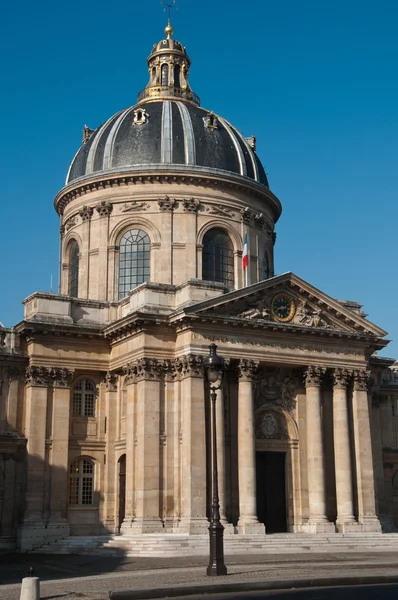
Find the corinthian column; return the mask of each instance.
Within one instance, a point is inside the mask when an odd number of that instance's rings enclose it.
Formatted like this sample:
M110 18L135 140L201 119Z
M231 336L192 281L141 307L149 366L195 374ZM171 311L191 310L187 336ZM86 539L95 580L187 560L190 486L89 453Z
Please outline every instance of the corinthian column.
M369 414L368 391L368 385L370 372L362 370L355 370L354 375L353 406L353 421L355 454L358 510L358 520L363 531L381 532L380 523L376 515L372 446Z
M334 437L336 491L337 513L336 528L338 532L357 531L357 525L354 518L353 502L352 469L349 420L347 390L350 378L350 372L346 369L337 368L333 374L334 381L333 400L333 415Z
M206 533L208 528L208 522L206 514L206 442L203 357L191 354L176 360L176 367L180 377L181 403L181 520L179 524L181 531L192 533Z
M238 527L239 533L245 534L256 533L265 533L265 526L258 521L257 514L256 489L256 469L254 419L253 382L257 379L258 371L258 363L251 360L240 360L238 368L239 377L238 392L238 470L239 492L239 516Z
M308 479L309 509L309 521L306 527L309 532L317 533L322 532L334 532L334 524L329 522L326 515L326 501L323 436L322 421L321 390L321 379L325 371L319 367L309 366L305 374L306 396L307 443Z

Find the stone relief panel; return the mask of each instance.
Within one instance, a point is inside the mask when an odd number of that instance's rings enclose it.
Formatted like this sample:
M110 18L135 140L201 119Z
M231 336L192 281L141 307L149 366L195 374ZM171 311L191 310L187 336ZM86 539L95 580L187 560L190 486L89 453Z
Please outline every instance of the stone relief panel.
M296 407L296 396L298 388L300 384L300 377L294 372L283 371L279 369L261 371L255 387L255 409L267 405L280 407L288 412L293 412Z
M289 435L285 417L276 411L268 410L264 411L260 411L255 417L255 435L257 439L274 439L285 440L289 439Z

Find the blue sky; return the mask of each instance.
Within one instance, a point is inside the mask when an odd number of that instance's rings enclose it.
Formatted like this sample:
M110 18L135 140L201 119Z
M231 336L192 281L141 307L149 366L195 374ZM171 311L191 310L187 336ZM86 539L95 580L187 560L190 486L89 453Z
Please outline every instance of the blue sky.
M193 90L201 96L202 105L226 117L246 135L256 134L258 152L268 173L271 189L281 200L284 212L277 226L276 273L292 271L334 298L360 301L371 320L388 331L393 342L382 354L398 357L398 323L396 313L398 291L396 234L398 222L396 181L398 148L398 3L394 0L337 0L327 3L311 0L264 1L180 0L173 21L176 37L186 45L193 63L190 77ZM83 124L94 128L115 112L136 102L136 95L147 83L146 59L154 42L160 40L167 20L157 0L106 2L99 0L31 3L23 0L3 5L0 44L2 92L0 99L2 136L0 170L2 184L0 253L1 267L0 321L9 327L23 318L22 299L37 290L49 291L51 274L57 288L59 220L53 208L53 197L63 185L70 161L80 144Z

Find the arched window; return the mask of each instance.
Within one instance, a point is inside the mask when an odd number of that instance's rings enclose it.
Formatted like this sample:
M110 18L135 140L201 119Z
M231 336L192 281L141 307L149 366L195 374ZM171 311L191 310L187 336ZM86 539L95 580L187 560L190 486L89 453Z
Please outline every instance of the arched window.
M269 278L269 274L268 257L266 252L265 252L263 257L262 264L262 270L263 280L265 280Z
M68 291L68 295L74 297L78 297L78 288L79 266L79 247L77 241L73 240L70 245L69 250L69 268Z
M233 245L227 233L221 229L215 228L207 232L203 239L202 270L203 276L203 280L207 280L221 282L230 287L234 286L234 258Z
M163 64L161 68L161 85L164 86L168 86L169 82L169 68L168 64Z
M88 417L95 417L96 411L96 389L94 384L90 380L84 379L77 382L73 390L73 399L72 412L73 416Z
M181 87L180 82L180 75L181 69L180 65L177 64L175 67L174 72L174 85L176 88L180 88Z
M149 281L150 277L150 240L147 234L141 230L130 230L124 234L120 242L119 269L118 298L121 299L127 296L129 291L145 281Z
M92 505L94 502L94 465L93 461L86 459L78 459L71 464L70 468L69 491L69 504L74 505Z

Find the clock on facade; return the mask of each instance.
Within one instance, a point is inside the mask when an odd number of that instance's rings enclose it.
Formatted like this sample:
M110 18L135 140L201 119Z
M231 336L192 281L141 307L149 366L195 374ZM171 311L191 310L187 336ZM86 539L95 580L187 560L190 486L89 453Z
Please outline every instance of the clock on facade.
M273 298L271 308L273 317L277 320L281 322L288 322L292 320L295 314L296 308L295 302L290 296L286 294L280 293Z

